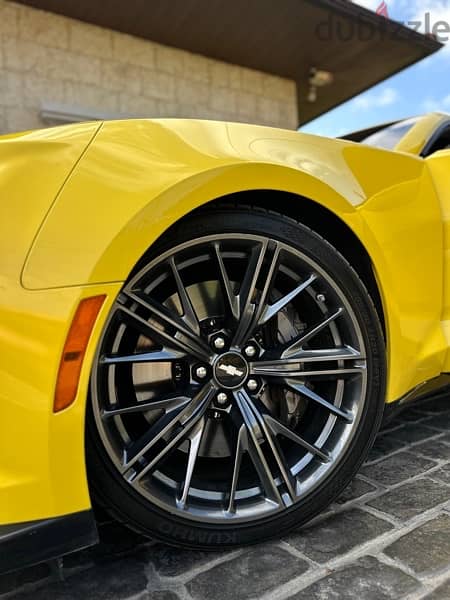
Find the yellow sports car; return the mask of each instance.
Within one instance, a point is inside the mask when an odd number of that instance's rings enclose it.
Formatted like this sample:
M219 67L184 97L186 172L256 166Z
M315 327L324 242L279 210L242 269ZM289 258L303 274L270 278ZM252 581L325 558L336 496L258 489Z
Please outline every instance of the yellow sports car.
M387 125L336 140L251 125L189 120L138 120L80 124L0 137L0 569L4 571L94 544L97 537L92 502L137 531L176 545L214 549L256 542L291 531L324 509L347 485L364 460L386 409L447 385L450 366L450 140L450 115L435 114Z

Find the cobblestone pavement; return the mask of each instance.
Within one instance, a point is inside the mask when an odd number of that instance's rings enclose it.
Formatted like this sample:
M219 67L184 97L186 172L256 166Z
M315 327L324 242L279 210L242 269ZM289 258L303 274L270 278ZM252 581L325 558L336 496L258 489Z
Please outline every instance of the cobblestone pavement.
M97 547L65 557L62 568L45 564L0 577L0 597L28 600L211 600L270 599L333 600L422 600L450 600L450 397L445 397L417 405L395 419L379 435L367 461L354 481L328 511L306 527L281 540L254 547L218 554L180 550L149 542L113 523L104 523L101 528L101 542Z

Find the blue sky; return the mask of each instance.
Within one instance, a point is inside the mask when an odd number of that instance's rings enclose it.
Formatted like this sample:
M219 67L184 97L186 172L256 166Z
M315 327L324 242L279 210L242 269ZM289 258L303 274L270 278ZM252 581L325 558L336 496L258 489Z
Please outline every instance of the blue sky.
M378 123L421 114L435 110L442 110L450 113L450 40L442 50L428 58L392 77L301 128L305 132L328 136L338 136L353 130L361 129ZM387 0L390 18L405 23L418 20L424 21L425 12L430 12L432 25L438 21L443 20L450 24L450 0ZM381 0L361 0L354 2L374 10L380 5ZM324 89L318 93L327 93Z

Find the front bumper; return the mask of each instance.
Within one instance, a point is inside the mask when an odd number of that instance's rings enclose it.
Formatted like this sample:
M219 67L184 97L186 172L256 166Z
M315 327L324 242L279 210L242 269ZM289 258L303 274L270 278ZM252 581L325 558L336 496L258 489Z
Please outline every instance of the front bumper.
M98 542L98 537L96 523L92 511L88 510L59 517L10 525L0 525L0 574L19 568L25 567L85 548Z

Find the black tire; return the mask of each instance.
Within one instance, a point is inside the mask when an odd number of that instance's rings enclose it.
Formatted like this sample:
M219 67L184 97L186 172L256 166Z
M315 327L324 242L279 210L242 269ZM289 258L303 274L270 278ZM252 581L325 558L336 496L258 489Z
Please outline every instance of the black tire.
M348 443L341 455L336 454L333 464L316 486L290 506L248 521L230 522L203 521L151 501L129 483L115 465L99 431L99 420L95 418L93 406L106 401L103 397L96 370L103 368L98 361L106 346L112 321L106 326L93 369L93 393L97 398L89 402L87 418L87 460L89 481L93 499L107 509L114 517L138 532L174 545L211 550L259 542L285 534L305 523L322 511L337 497L355 475L370 449L381 422L385 398L385 350L381 326L375 309L367 291L356 273L344 258L325 240L303 225L278 214L248 207L242 208L224 206L195 214L175 225L148 251L130 277L136 279L136 273L156 258L186 242L217 234L254 235L281 242L315 262L333 281L337 293L343 295L351 310L366 351L364 398L359 400L361 407L357 423L351 431ZM313 421L320 418L315 415L322 410L308 400ZM310 464L319 459L314 454Z

